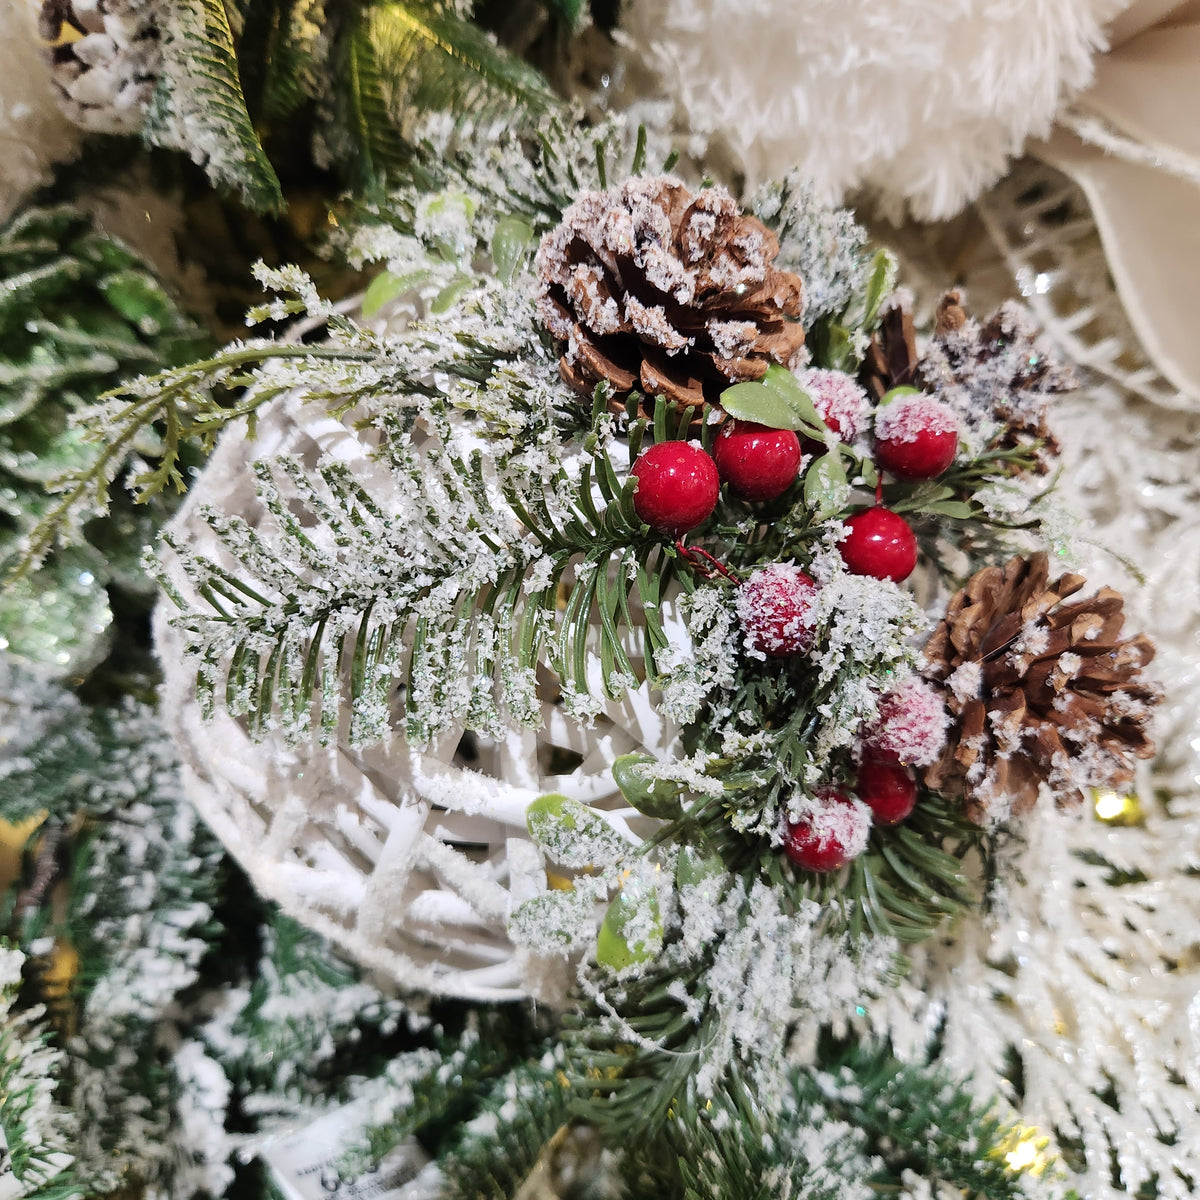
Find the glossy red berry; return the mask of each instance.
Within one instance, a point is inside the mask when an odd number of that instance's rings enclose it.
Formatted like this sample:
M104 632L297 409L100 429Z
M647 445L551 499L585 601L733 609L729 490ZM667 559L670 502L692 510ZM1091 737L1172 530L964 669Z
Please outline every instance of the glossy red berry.
M871 811L863 804L840 790L831 788L822 790L815 799L807 803L804 815L796 820L788 820L784 828L783 849L786 856L801 869L822 873L834 871L860 855L866 849L871 825Z
M868 761L860 764L855 791L860 800L871 809L875 822L884 825L893 825L902 821L910 815L915 805L918 791L916 782L905 767L888 763Z
M958 449L959 429L957 418L949 407L920 393L896 400L877 411L875 419L875 456L879 465L898 479L909 480L928 480L942 474L953 462Z
M815 625L814 599L820 589L814 580L798 567L791 564L773 564L755 572L738 588L736 605L747 648L770 657L787 657L804 652L811 646Z
M794 431L774 429L759 424L733 420L723 425L713 445L713 455L721 480L740 496L751 501L773 500L787 490L795 480L799 472L801 453L799 438Z
M713 460L699 445L678 441L656 443L640 455L630 471L638 480L633 496L635 512L645 523L664 533L677 537L699 525L711 515L719 497L719 476Z
M884 507L876 506L855 515L845 522L845 533L837 548L850 573L899 582L908 577L915 568L917 560L917 542L912 530L904 518Z

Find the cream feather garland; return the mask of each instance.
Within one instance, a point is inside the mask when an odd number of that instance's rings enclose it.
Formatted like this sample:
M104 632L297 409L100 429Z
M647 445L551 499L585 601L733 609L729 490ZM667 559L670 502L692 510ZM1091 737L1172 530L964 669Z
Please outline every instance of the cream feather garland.
M753 183L796 165L832 200L861 185L875 186L891 197L908 200L917 215L938 218L951 213L1000 176L1029 136L1046 136L1063 101L1091 82L1094 54L1105 46L1103 24L1127 6L1129 0L958 0L933 5L920 0L698 0L630 0L623 21L630 57L651 66L689 129L708 136Z

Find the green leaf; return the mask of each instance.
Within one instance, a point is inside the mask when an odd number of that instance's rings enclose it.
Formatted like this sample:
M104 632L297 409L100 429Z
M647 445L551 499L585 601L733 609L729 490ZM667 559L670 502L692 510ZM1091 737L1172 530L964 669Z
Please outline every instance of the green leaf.
M804 482L804 497L806 505L812 510L818 520L827 518L841 509L845 500L847 485L847 476L839 454L835 452L830 452L819 458L807 469Z
M956 501L939 501L924 507L921 511L925 513L943 516L958 520L967 520L972 518L976 511L969 503Z
M649 778L640 767L657 762L653 756L642 754L627 754L618 757L613 763L612 774L625 799L634 807L649 816L671 819L679 816L682 810L678 785L666 780Z
M757 423L773 429L799 430L819 437L823 436L824 427L807 397L800 392L807 405L795 402L795 397L786 390L760 382L749 382L734 385L721 394L720 404L729 415L739 420ZM811 420L807 414L810 408L815 419Z
M533 237L533 229L526 221L514 216L507 216L498 220L491 244L491 253L497 276L504 282L510 282Z
M887 251L881 249L875 254L865 296L862 323L865 327L870 327L874 322L882 302L894 287L896 265L895 261Z
M817 410L811 398L804 390L792 372L779 364L771 363L761 381L767 387L778 394L788 406L805 424L823 432L828 428Z
M418 287L429 278L430 271L411 272L404 275L395 275L388 271L384 271L375 277L367 288L362 301L362 313L364 317L372 317L395 298Z
M431 313L442 313L452 308L467 290L474 284L473 277L460 273L453 278L438 294L431 303L430 308Z
M663 929L657 895L654 889L632 878L610 903L600 928L596 946L596 960L602 965L617 971L652 958L662 949Z
M901 385L891 389L882 396L878 403L877 407L882 408L906 396L920 394L920 389L910 385Z
M676 866L676 882L678 887L700 887L728 880L728 873L720 856L714 852L705 853L691 845L686 845L679 855Z
M609 866L617 862L629 848L630 843L596 811L575 800L560 794L549 794L541 797L528 806L526 820L530 835L554 862L571 869L586 869Z
M526 946L544 953L551 950L567 951L590 940L594 928L594 910L597 898L588 887L544 892L523 902L513 910L508 927L510 936L516 944Z

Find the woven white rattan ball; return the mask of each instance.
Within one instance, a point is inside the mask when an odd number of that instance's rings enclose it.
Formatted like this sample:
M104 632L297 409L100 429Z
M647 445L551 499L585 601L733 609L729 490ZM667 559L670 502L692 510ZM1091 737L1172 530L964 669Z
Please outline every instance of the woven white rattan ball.
M512 904L546 887L542 863L524 825L527 806L541 794L555 791L598 807L621 829L641 818L624 803L609 770L616 756L636 751L669 752L678 733L655 709L646 686L606 705L590 728L566 716L547 673L541 729L514 729L500 741L484 740L457 728L421 752L409 746L398 726L387 745L353 750L343 729L329 745L287 746L280 734L254 741L244 724L220 708L206 720L195 697L196 664L184 660L184 635L170 623L175 607L164 600L156 616L156 637L165 677L162 710L179 748L187 791L197 808L262 893L303 924L331 939L361 965L390 977L402 987L475 1000L506 1000L532 994L553 1001L566 981L563 964L541 962L513 946L505 931ZM254 528L269 518L255 494L252 462L283 453L311 465L322 455L343 461L386 512L391 481L358 431L288 394L263 410L253 440L237 428L224 437L170 529L173 542L236 569L202 514L207 508L241 516ZM174 582L187 601L201 604L189 582L168 558ZM672 638L686 636L667 604L664 619Z

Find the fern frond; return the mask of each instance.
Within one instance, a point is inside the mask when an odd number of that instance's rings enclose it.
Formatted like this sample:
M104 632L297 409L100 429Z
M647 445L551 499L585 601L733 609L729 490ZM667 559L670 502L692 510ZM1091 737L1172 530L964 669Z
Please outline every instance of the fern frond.
M240 192L249 207L258 212L280 212L284 205L280 184L250 119L241 85L234 40L223 0L180 0L164 7L163 49L164 67L144 125L144 135L151 144L184 151L205 168L214 182Z
M532 123L559 104L540 74L500 46L478 26L447 8L405 0L388 0L362 8L355 27L345 37L342 105L345 122L359 154L359 183L379 182L385 175L400 175L413 159L413 137L416 120L432 112L451 112L456 118L484 121L503 114L512 124Z
M448 10L438 11L404 0L392 0L369 8L367 16L369 35L390 88L389 109L403 131L412 115L441 110L481 119L513 110L536 118L556 105L555 97L539 74L516 57L498 47L494 40L477 26Z

